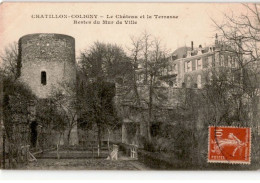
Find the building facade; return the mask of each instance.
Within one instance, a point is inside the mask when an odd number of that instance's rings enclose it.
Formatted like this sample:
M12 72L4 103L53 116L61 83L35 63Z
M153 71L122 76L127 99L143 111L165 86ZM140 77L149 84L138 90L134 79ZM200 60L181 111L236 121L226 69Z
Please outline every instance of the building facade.
M208 46L204 48L200 45L195 50L193 47L193 42L191 42L191 47L185 47L179 48L170 56L169 61L169 66L168 70L164 71L164 75L172 76L173 77L169 77L168 82L169 86L173 86L179 88L183 87L190 88L201 88L208 82L209 82L212 76L212 71L215 70L221 71L222 70L231 71L239 67L239 63L238 58L236 54L237 52L233 51L231 47L219 42L216 37L215 44ZM175 73L174 75L171 74ZM233 76L230 77L233 78Z

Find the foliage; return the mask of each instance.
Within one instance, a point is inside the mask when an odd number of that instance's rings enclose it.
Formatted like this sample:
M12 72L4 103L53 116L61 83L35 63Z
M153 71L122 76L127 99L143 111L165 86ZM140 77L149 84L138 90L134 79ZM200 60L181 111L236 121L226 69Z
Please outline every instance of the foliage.
M116 45L107 44L96 42L90 49L81 54L80 64L81 82L78 92L79 99L81 107L80 113L82 125L86 124L86 126L91 127L96 126L99 145L101 145L101 141L104 130L108 130L108 134L115 128L119 126L119 122L113 103L113 98L115 94L115 87L113 83L117 77L122 77L124 81L128 76L129 78L128 69L129 63L127 62L127 58L122 48Z
M236 95L233 95L233 106L236 105L235 109L235 114L238 125L252 127L253 146L252 155L252 162L255 163L258 155L257 152L259 152L259 146L255 145L257 140L259 137L257 130L260 122L259 119L259 92L260 74L259 70L260 56L259 52L260 28L260 14L259 7L260 5L255 3L256 4L243 4L247 11L246 11L241 14L236 16L233 12L230 14L225 14L225 19L224 23L219 23L213 20L215 25L219 31L222 38L226 43L233 46L233 53L236 55L238 63L238 69L240 72L240 76L239 83L231 87L236 90ZM259 159L258 162L259 165Z
M137 107L141 109L144 102L148 109L148 119L145 119L145 115L143 111L141 111L142 121L146 123L146 128L145 132L142 132L149 142L151 139L151 134L150 130L153 119L154 118L152 112L156 106L155 100L160 100L161 94L155 88L159 86L161 73L168 67L167 51L162 45L160 39L153 37L145 31L143 34L138 37L131 37L132 46L129 49L129 54L135 71L133 74L129 91L133 91L134 95L132 99ZM148 85L148 93L146 97L142 97L142 91L137 88L141 85Z
M113 80L118 76L125 77L129 77L127 76L131 68L126 55L122 48L116 45L100 43L101 42L95 42L89 49L84 52L81 53L81 56L79 61L79 65L81 70L89 80L91 78L96 78L109 80Z
M4 133L6 134L8 147L8 153L10 161L9 166L10 168L14 168L18 159L19 153L21 146L30 144L29 138L29 134L30 114L31 114L30 107L30 102L36 98L27 87L18 81L7 77L3 77L3 84L4 88L3 89L4 93L3 98L3 115Z
M56 115L56 117L57 123L53 124L53 128L58 130L60 134L60 135L65 133L66 132L67 132L67 136L66 143L72 146L74 142L71 141L71 133L72 129L76 127L78 125L77 122L77 117L80 106L77 95L77 88L76 83L64 81L57 86L52 88L52 93L50 99L52 108L56 109L54 110Z
M9 77L13 79L16 79L18 76L19 65L18 58L19 60L18 54L19 56L18 49L18 44L15 42L13 42L13 43L6 47L2 53L0 53L0 58L2 65L2 66L0 65L3 68L0 68L1 71L2 69L2 74L7 77Z
M21 83L15 80L15 81L8 78L4 77L3 86L4 84L4 100L3 104L4 118L4 124L6 129L7 135L11 140L12 136L12 128L20 123L28 123L28 114L30 113L29 109L30 101L34 99L35 97L28 88Z

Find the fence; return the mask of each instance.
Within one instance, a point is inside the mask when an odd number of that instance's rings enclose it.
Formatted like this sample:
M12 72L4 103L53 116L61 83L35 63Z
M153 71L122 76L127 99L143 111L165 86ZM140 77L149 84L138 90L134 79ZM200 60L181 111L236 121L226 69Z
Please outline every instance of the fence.
M8 150L7 152L6 146L5 137L3 139L3 153L2 168L5 169L11 169L15 168L24 164L28 164L28 162L34 161L38 161L30 151L30 145L19 146L18 148L15 148L14 145L9 143Z

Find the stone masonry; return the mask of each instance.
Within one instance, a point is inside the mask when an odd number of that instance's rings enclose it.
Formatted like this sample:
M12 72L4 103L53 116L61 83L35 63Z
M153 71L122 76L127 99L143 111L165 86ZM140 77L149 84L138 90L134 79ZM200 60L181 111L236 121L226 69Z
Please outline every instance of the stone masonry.
M18 71L19 79L29 87L36 96L40 99L46 99L51 97L53 91L57 89L62 89L62 83L71 84L76 83L76 73L75 50L75 39L71 36L59 34L47 34L44 33L40 34L31 34L23 36L19 40L19 52ZM74 145L78 143L77 126L75 125L71 132L71 140L70 144Z

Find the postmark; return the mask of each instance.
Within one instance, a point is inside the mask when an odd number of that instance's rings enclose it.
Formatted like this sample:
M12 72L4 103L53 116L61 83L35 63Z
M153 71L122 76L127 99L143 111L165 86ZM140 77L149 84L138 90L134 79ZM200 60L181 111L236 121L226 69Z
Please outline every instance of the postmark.
M210 126L209 129L208 155L208 162L211 163L220 163L241 164L250 164L251 146L251 128L238 127L234 127Z

